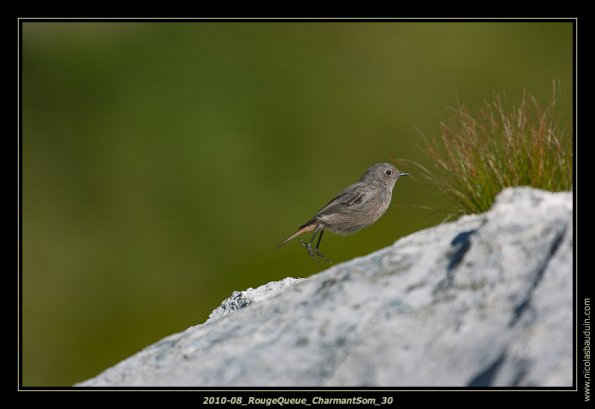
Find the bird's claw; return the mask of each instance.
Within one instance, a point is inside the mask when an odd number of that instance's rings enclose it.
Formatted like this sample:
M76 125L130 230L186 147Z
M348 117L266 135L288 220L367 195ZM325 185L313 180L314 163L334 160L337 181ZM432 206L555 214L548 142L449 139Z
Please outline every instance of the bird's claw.
M317 254L321 259L329 264L331 264L333 263L332 260L331 260L326 257L321 253L320 253L318 249L315 249L316 256Z
M307 251L310 256L314 261L319 262L318 258L315 256L317 256L324 261L332 265L332 261L326 257L316 248L312 248L312 246L310 242L306 242L304 241L300 238L297 239L299 240L301 245L305 247Z

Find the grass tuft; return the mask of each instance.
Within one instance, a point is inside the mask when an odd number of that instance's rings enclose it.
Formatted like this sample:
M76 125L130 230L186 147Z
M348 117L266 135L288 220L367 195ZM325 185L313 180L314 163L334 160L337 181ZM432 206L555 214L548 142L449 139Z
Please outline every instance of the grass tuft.
M452 213L467 214L487 211L492 205L497 194L505 187L518 186L528 186L553 191L566 191L572 189L572 146L569 134L559 123L554 83L554 91L547 106L543 109L535 98L524 92L519 105L505 109L502 96L496 95L475 113L459 103L453 108L448 108L446 120L441 121L440 137L429 141L425 138L425 150L434 165L429 170L416 162L411 162L421 170L421 174L428 183L453 200L460 207Z

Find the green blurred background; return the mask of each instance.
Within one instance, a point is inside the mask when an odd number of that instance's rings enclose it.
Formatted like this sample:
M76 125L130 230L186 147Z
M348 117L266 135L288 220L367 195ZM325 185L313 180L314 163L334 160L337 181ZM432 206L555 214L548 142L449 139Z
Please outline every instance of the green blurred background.
M403 172L415 170L397 161L403 157L427 164L416 127L429 137L439 134L439 113L459 100L473 108L497 92L504 92L514 102L525 88L545 104L551 95L554 78L560 82L559 102L563 120L570 121L572 105L572 23L541 23L293 22L289 23L221 22L169 23L55 23L27 22L22 25L22 167L23 171L22 372L24 386L70 385L93 376L161 338L205 321L211 311L232 292L288 277L305 277L329 267L312 261L296 241L276 250L277 245L345 186L357 180L369 165L394 159ZM379 222L353 236L324 235L322 252L337 263L377 250L408 234L441 222L445 216L412 206L448 208L450 204L414 177L398 181L391 207Z

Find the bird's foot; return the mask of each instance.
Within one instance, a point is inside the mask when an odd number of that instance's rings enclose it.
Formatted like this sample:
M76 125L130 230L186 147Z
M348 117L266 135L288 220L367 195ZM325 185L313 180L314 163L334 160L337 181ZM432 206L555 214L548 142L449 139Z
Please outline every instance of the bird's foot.
M321 259L329 264L332 264L333 262L325 256L316 248L314 251L317 256Z
M317 262L319 261L316 257L311 245L311 243L307 242L305 242L300 238L297 239L299 240L301 245L305 247L308 253L313 260Z
M317 256L324 261L332 265L332 261L326 257L321 253L319 251L317 248L313 248L310 242L306 242L299 238L297 239L299 240L301 245L306 248L307 251L310 256L314 261L319 262L319 260Z

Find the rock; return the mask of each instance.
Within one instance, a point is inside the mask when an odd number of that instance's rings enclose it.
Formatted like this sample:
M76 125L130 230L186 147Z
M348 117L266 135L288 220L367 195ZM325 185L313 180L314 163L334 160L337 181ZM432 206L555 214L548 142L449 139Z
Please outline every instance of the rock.
M289 277L277 282L271 282L254 289L250 288L245 291L234 291L231 297L223 301L221 305L212 312L205 324L213 322L220 319L225 316L232 313L253 303L262 301L273 296L300 279L299 279Z
M503 191L490 211L412 234L377 252L337 265L308 278L285 280L235 294L212 313L207 322L164 339L78 386L462 386L573 386L573 237L572 196L570 192L553 193L527 188L516 188Z

